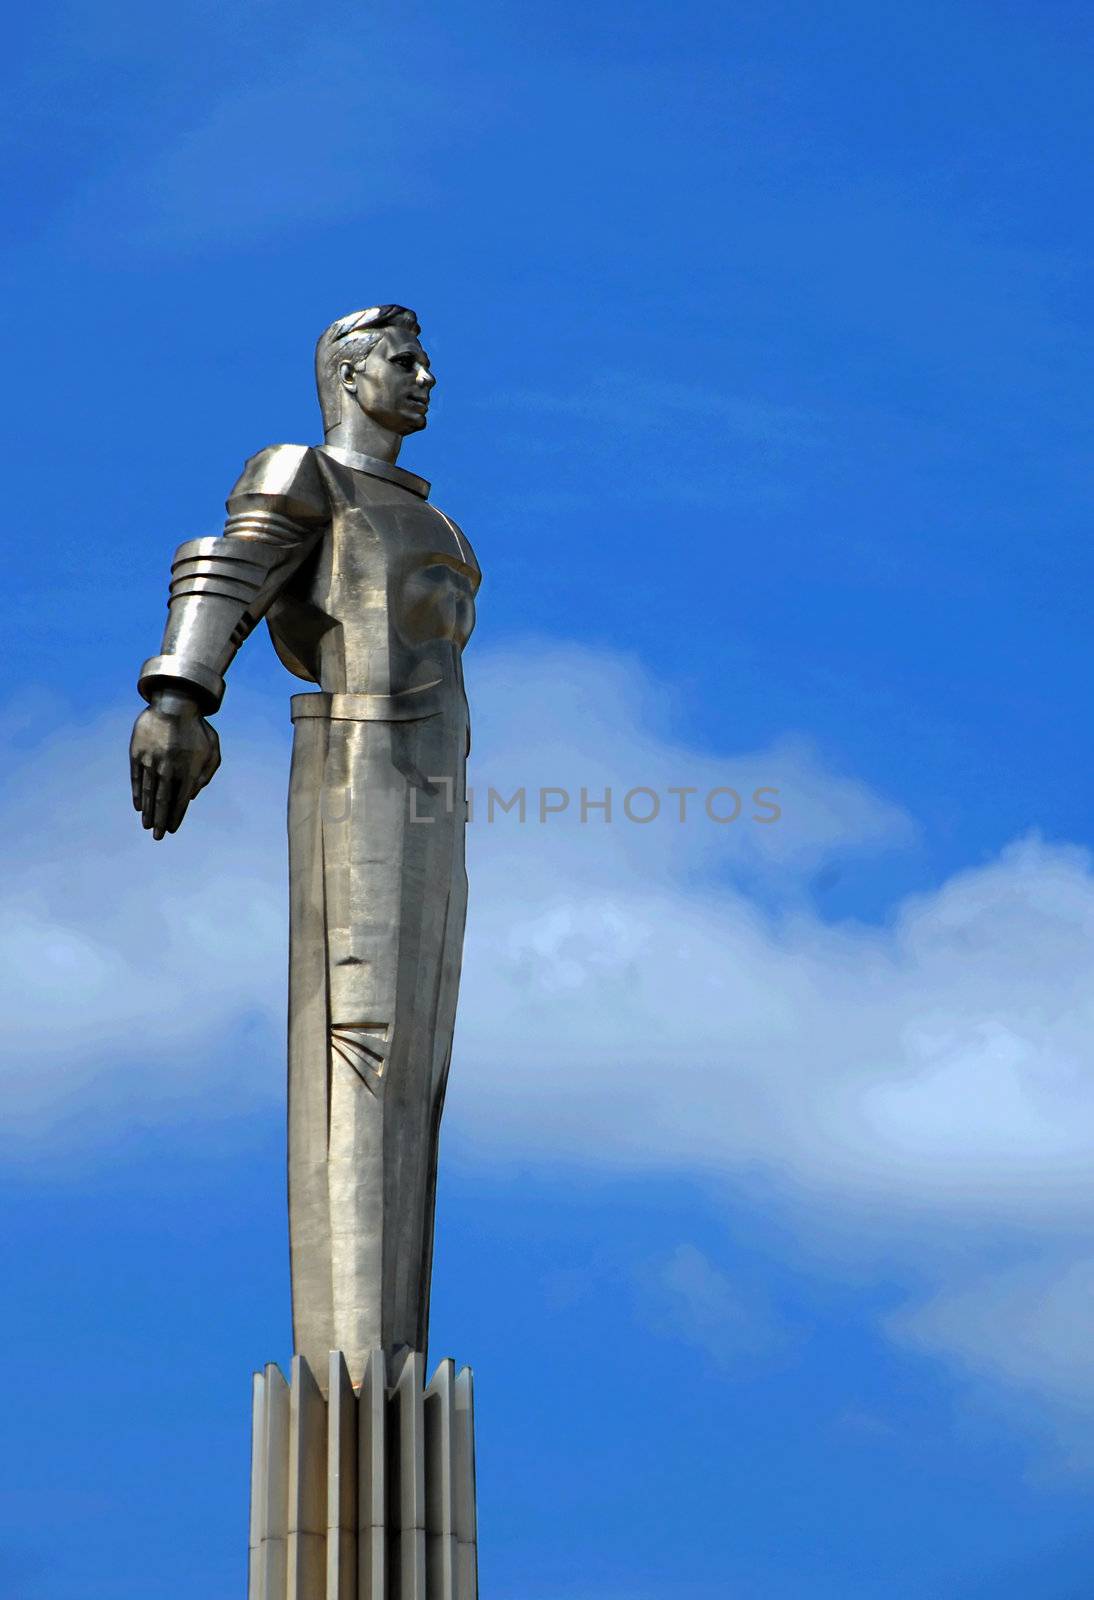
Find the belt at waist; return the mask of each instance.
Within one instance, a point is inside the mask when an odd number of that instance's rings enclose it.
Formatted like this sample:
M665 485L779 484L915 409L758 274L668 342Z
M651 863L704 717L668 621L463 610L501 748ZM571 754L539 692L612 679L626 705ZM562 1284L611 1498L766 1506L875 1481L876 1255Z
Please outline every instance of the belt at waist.
M438 714L442 707L443 681L438 681L393 695L347 693L307 692L291 696L291 715L294 722L311 716L333 720L370 721L397 721L423 719Z

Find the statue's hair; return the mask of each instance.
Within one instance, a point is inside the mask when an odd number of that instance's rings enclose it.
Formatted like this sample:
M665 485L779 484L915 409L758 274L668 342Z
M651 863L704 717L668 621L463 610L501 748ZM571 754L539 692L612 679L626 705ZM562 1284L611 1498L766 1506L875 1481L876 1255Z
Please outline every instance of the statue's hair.
M421 330L415 312L398 305L382 305L354 312L335 321L323 332L317 343L315 357L316 381L324 426L328 431L340 421L342 393L337 370L343 361L350 361L356 368L362 365L387 328L398 327L418 336Z

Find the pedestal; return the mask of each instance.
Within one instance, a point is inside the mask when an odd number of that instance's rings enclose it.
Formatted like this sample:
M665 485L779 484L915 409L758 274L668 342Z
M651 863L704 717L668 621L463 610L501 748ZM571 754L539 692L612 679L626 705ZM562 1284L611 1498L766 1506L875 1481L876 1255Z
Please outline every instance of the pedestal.
M423 1355L409 1351L388 1365L381 1351L373 1351L357 1391L340 1352L331 1352L327 1399L302 1356L293 1358L290 1384L273 1363L254 1376L249 1600L477 1600L477 1567L472 1372L443 1360L426 1387Z

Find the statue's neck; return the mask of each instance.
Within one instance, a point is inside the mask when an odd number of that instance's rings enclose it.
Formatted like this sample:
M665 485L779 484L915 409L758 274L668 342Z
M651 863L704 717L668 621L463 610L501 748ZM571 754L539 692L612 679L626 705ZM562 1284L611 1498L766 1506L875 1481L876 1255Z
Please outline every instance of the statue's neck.
M326 432L326 443L362 455L393 464L397 461L403 438L402 434L384 428L365 413L356 409L349 418L344 418Z

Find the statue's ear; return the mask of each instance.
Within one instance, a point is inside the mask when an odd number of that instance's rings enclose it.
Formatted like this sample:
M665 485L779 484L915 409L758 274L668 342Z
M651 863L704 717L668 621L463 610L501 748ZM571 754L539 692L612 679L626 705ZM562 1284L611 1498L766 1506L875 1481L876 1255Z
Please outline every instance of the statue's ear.
M338 373L339 381L343 388L349 392L355 393L357 388L356 379L356 370L350 361L342 361L338 367Z

